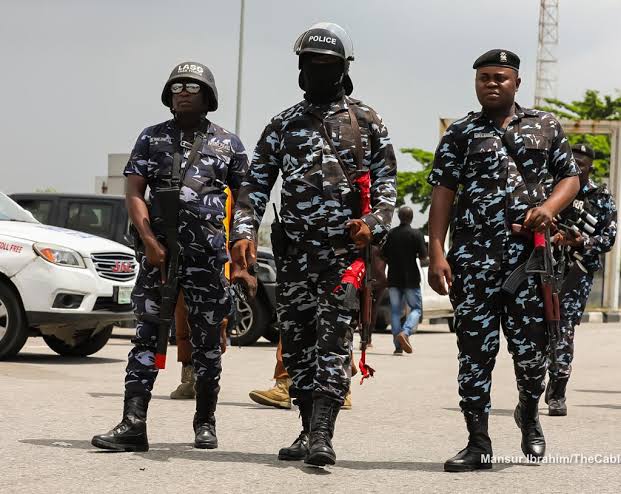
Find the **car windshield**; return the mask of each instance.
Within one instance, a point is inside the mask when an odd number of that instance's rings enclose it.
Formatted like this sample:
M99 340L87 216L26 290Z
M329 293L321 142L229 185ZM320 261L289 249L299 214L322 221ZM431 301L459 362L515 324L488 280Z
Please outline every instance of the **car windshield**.
M0 192L0 221L15 221L31 223L39 223L29 212L24 209L2 192Z

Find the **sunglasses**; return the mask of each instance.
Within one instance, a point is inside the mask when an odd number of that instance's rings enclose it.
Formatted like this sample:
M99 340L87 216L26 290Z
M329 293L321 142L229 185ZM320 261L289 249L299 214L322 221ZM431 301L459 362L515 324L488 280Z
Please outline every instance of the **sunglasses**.
M201 88L200 84L196 83L173 83L170 87L172 94L179 94L184 90L191 94L195 94L199 93Z

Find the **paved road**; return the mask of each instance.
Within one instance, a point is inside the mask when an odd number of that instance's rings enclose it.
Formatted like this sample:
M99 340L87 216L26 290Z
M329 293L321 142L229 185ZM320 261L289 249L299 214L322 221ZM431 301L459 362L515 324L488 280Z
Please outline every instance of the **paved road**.
M179 368L175 365L160 375L149 415L150 452L146 453L106 453L90 447L90 437L111 427L120 419L122 379L129 339L116 338L94 357L78 361L55 357L38 338L30 341L16 361L0 363L0 424L0 492L52 493L131 492L141 493L206 492L483 492L619 492L621 465L580 463L535 465L497 464L491 472L452 474L442 472L442 462L465 445L464 422L457 408L455 342L444 326L429 326L414 338L415 355L392 357L389 335L377 336L369 361L378 369L375 380L354 388L354 408L340 414L335 442L338 464L328 470L306 468L298 464L277 462L275 452L298 434L297 412L259 407L248 400L249 389L269 387L274 363L274 348L266 345L230 349L226 355L221 398L217 414L220 449L209 451L191 449L193 403L168 400L167 395L176 384ZM577 336L578 355L569 389L569 415L565 418L541 417L551 455L615 455L621 461L621 407L620 362L621 324L583 324ZM489 425L496 456L520 456L520 436L511 416L517 396L510 360L503 346L495 373L493 393L494 411Z

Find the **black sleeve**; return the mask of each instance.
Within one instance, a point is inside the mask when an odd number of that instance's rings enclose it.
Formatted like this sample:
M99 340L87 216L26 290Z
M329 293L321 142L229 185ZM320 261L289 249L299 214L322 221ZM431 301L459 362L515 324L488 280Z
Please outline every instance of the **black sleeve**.
M426 246L423 233L418 230L416 230L417 235L418 247L418 257L421 259L428 257L427 247Z

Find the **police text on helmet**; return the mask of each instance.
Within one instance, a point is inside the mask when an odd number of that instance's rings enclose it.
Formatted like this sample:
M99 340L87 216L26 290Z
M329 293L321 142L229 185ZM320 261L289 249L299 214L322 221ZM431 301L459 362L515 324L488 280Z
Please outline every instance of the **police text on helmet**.
M313 35L309 36L308 41L313 41L336 45L336 38L329 37L325 36L316 35Z

